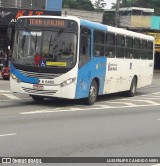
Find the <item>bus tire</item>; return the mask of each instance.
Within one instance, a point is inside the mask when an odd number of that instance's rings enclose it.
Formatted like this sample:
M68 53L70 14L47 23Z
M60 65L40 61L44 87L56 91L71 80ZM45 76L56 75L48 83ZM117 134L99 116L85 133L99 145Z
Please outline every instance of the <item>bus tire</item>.
M39 102L44 100L44 97L41 96L31 95L32 99L35 101Z
M133 77L131 84L130 89L127 93L127 96L132 97L134 97L136 93L137 87L137 78L135 77Z
M88 98L86 100L86 104L91 105L92 105L96 102L98 93L98 86L96 80L93 80L90 86L89 93L88 94Z

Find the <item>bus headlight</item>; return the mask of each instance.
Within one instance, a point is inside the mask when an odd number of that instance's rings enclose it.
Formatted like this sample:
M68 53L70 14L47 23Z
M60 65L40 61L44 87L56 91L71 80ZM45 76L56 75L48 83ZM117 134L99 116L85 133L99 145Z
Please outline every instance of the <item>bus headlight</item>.
M72 83L77 79L75 78L71 78L65 81L60 84L62 88L63 87L66 86Z
M22 82L20 81L22 80L20 80L13 74L11 74L11 78L18 83Z

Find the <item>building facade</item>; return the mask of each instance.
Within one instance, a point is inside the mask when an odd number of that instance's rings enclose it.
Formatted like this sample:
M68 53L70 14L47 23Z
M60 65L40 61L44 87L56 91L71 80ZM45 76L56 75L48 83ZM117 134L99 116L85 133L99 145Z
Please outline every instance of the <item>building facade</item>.
M154 16L154 9L148 8L131 7L129 8L120 8L119 11L119 19L118 26L121 28L125 28L134 31L150 35L154 37L155 37L155 68L156 68L160 69L160 16ZM103 23L114 26L115 24L115 9L108 9L110 10L105 10L104 18L103 19Z
M40 10L58 11L60 11L62 10L62 0L0 0L0 7L9 8L27 9Z

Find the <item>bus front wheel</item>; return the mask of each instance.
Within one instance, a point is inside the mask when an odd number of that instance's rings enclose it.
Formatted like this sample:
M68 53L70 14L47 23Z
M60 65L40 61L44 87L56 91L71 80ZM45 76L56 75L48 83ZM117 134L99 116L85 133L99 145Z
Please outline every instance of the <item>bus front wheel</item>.
M97 98L98 90L97 82L94 80L93 80L90 87L88 97L86 100L86 102L88 105L92 105L96 102Z
M128 96L131 97L135 96L135 95L137 88L137 78L135 77L133 77L131 84L130 89L127 93Z

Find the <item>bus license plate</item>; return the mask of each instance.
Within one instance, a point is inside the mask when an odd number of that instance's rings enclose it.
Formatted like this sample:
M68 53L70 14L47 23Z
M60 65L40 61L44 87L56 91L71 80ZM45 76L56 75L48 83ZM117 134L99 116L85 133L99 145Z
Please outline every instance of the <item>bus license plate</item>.
M38 90L43 90L44 88L44 86L42 85L33 85L33 89Z
M46 85L54 85L54 83L53 79L40 79L40 80L39 84Z

